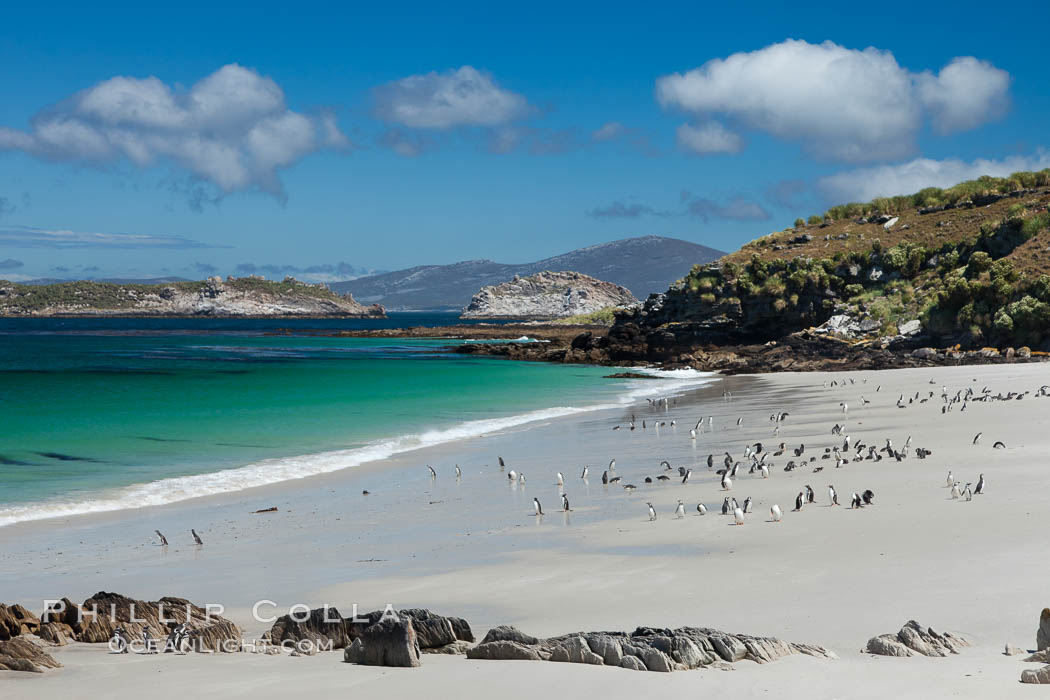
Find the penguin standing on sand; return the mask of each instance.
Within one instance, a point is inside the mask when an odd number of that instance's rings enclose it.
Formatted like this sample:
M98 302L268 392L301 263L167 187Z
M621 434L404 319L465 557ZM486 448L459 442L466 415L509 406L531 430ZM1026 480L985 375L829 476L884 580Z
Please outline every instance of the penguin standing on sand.
M727 491L731 489L732 483L728 472L722 476L721 480L721 484L722 490Z
M743 513L747 514L752 512L752 499L749 495L745 500L743 507Z
M538 499L534 497L534 508L536 516L542 516L543 514L542 507Z
M649 515L649 520L654 522L657 518L655 509L651 503L647 503L648 507Z
M688 482L691 475L692 470L691 469L687 469L682 479L682 484L686 484Z
M734 509L734 520L736 525L744 525L744 512L739 508Z
M702 503L698 503L696 509L699 515L704 515L707 511L706 506Z
M851 500L851 504L850 508L853 509L861 508L863 505L862 500L860 496L857 492L853 492Z
M833 506L839 506L837 494L832 484L828 486L830 504Z
M956 500L960 498L961 494L958 482L953 483L951 488L950 497L952 500Z
M726 496L722 505L721 510L722 515L727 515L730 509L729 498Z
M684 518L685 510L684 506L683 501L679 500L675 512L675 516L678 520Z
M810 504L815 504L815 493L810 485L805 485L806 502Z
M805 501L804 496L804 492L799 492L796 498L795 505L795 512L801 512L803 508Z
M779 505L775 504L771 507L770 511L773 522L781 522L782 517L782 513Z
M974 490L974 493L979 495L984 493L985 483L983 472L979 477L979 480Z

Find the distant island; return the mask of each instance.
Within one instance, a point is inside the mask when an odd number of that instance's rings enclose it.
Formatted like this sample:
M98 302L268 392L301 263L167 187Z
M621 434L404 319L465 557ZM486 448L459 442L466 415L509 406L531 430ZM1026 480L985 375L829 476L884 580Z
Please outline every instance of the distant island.
M545 271L526 277L516 276L511 280L501 284L483 287L472 299L461 315L465 319L559 319L595 313L606 309L625 308L639 303L637 299L624 287L576 272L568 271L555 272Z
M652 235L619 240L578 249L540 261L517 264L495 262L491 260L471 260L444 265L426 265L330 284L333 291L350 294L363 303L378 303L390 310L459 311L469 304L473 295L484 286L501 284L517 276L526 277L543 271L569 270L591 276L627 288L636 298L643 299L652 293L661 292L686 275L694 265L713 261L723 256L724 252L683 240Z
M255 276L222 279L216 276L205 280L154 284L132 283L127 284L85 281L66 282L44 285L26 285L0 280L0 317L109 316L141 317L146 316L187 317L199 316L220 317L311 317L386 318L385 309L379 305L366 306L356 302L350 294L340 295L323 285L310 284L288 277L279 282Z

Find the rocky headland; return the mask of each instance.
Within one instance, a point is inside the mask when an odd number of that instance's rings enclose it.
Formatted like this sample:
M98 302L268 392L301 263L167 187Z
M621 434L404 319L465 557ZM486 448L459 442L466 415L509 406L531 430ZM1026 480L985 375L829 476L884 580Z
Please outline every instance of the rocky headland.
M351 295L340 296L324 286L305 283L289 277L278 283L258 277L226 278L215 276L199 282L175 282L167 284L122 284L81 281L43 285L24 285L0 280L0 316L13 317L91 316L248 317L331 317L384 318L386 312L380 305L366 306L356 302Z

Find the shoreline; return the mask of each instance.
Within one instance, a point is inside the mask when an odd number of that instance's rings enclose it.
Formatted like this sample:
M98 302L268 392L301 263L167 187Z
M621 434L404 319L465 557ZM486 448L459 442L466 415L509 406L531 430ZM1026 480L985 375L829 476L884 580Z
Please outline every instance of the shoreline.
M512 624L529 634L548 636L579 630L694 625L819 644L839 654L839 661L790 658L728 672L710 670L649 674L565 664L471 661L458 657L424 657L422 668L406 671L345 665L338 653L298 659L244 654L125 660L82 645L55 651L65 668L8 684L15 697L57 698L74 678L85 689L105 688L114 677L127 689L163 670L168 696L223 684L230 696L277 697L294 687L321 695L349 686L392 697L410 697L429 688L461 688L464 697L524 697L558 687L609 694L695 691L697 683L718 692L775 691L786 697L1028 697L1017 679L1027 664L1002 654L1003 643L1030 646L1045 599L1042 589L1050 564L1032 553L1044 513L1042 456L1050 454L1050 400L1033 395L1043 380L1042 368L1018 364L981 368L948 368L720 377L662 410L645 403L538 423L320 477L134 512L96 515L0 528L0 571L16 603L47 593L81 600L101 589L145 599L168 595L227 604L226 615L254 635L266 628L248 620L253 599L362 609L421 607L467 619L479 638L495 624ZM780 456L768 480L741 472L730 495L755 497L755 511L742 528L717 513L724 493L704 464L708 453L742 455L743 445L762 441L772 450L781 439L792 447L803 441L824 469L786 472ZM869 637L896 630L909 619L972 637L976 645L947 659L873 657L859 651ZM841 440L828 427L844 420L838 402L848 400L851 438L880 446L887 439L933 450L930 458L852 463L838 470L818 455ZM973 403L966 412L941 413L939 400L896 408L898 394L941 390L1032 391L1024 401ZM971 502L949 499L944 479L949 468L967 482L986 472L990 487ZM691 483L642 484L642 476L659 474L658 460L696 466ZM617 473L640 486L635 493L600 484L600 472L614 456ZM634 415L639 420L677 420L677 428L611 431ZM817 489L817 504L791 514L791 500L805 482ZM563 471L573 513L559 513L554 471ZM511 485L495 463L497 454L529 478L523 486ZM848 493L873 488L876 505L851 512ZM692 445L687 431L698 416L714 416L714 426ZM154 526L174 540L169 550L147 544ZM830 480L846 501L840 509L827 506L826 485ZM774 439L768 415L776 409L791 414ZM200 550L184 542L191 525L206 539ZM542 520L530 515L533 495L550 511ZM782 524L767 523L771 503L785 510ZM689 506L682 521L671 515L679 497ZM644 516L647 499L658 508L656 523ZM580 464L592 465L589 485L579 479ZM457 483L450 472L458 462L465 476ZM695 515L696 501L707 503L708 515ZM275 514L254 514L252 510L277 505ZM431 481L425 462L439 470Z

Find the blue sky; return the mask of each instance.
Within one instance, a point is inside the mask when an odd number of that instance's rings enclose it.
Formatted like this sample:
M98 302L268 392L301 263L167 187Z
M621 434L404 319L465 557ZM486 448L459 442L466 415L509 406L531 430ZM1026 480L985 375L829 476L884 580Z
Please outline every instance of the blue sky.
M618 238L650 234L674 236L727 250L834 203L1022 169L1050 167L1050 90L1044 40L1050 5L1022 2L1000 12L983 3L882 3L866 8L840 3L786 8L780 3L662 5L534 3L508 8L487 4L399 4L397 14L369 7L199 4L7 7L0 35L0 278L183 275L259 273L325 281L360 272L481 257L519 263Z

